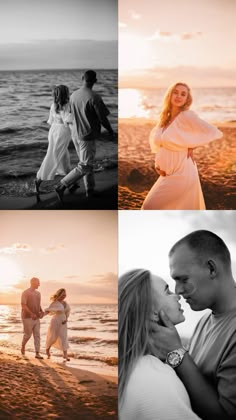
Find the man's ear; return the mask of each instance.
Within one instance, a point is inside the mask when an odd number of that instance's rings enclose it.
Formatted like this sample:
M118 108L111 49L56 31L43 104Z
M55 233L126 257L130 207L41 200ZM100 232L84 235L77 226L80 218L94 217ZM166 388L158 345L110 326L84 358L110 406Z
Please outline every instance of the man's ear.
M208 260L207 263L210 274L210 275L213 279L216 275L218 270L217 271L217 267L216 264L214 260Z

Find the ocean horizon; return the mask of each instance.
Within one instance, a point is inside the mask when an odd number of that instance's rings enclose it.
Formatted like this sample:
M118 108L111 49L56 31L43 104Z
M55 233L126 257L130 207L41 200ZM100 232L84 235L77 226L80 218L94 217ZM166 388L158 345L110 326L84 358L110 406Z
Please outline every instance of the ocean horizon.
M236 121L236 105L235 101L236 91L236 87L221 87L202 88L192 88L191 90L193 98L193 102L190 108L198 114L203 119L209 122L227 122ZM146 88L142 89L136 88L119 88L119 118L141 118L153 120L157 120L158 116L161 111L164 96L166 88Z

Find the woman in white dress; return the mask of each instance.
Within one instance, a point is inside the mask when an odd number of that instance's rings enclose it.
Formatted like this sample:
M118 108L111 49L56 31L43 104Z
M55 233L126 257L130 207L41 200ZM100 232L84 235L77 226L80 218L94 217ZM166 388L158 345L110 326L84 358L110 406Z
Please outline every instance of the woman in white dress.
M46 353L49 359L50 357L50 349L52 346L58 349L63 351L63 356L65 360L69 360L67 353L68 346L67 329L67 322L70 312L70 308L64 299L66 298L66 293L65 289L61 288L50 298L52 302L49 307L45 309L45 314L48 314L52 316L49 327L48 328L46 340Z
M199 118L195 112L189 110L192 100L190 89L185 83L176 83L168 89L164 99L163 109L156 127L151 131L150 140L151 151L155 154L155 167L157 172L160 176L147 195L142 206L142 210L165 210L169 209L194 210L201 210L205 209L205 204L200 183L197 166L193 159L193 149L204 145L223 136L222 132L212 125Z
M182 323L185 319L179 302L180 296L170 292L167 283L159 277L151 274L148 270L140 269L135 269L124 274L119 280L119 368L119 420L196 420L200 418L192 411L188 394L183 384L172 367L162 361L163 357L159 352L153 338L154 325L159 322L159 314L162 309L167 313L171 321L175 324Z
M39 188L42 181L53 180L57 174L64 176L70 172L70 160L68 148L71 138L71 133L70 126L73 122L73 117L70 111L69 94L68 86L60 85L54 88L53 95L54 101L51 106L48 122L51 125L48 136L48 147L46 155L37 173L35 182L36 192L39 195Z

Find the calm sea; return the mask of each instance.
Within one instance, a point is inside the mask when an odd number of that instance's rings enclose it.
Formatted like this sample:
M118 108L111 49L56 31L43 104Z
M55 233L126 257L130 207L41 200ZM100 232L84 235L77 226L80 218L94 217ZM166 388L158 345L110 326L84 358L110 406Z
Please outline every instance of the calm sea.
M118 352L117 348L118 342L118 332L117 305L111 305L107 304L99 305L92 304L88 305L71 305L71 312L68 322L69 354L71 361L67 363L71 366L109 375L117 375L117 370ZM20 350L22 335L21 309L19 305L0 305L0 346L6 347L10 349ZM47 329L50 321L50 316L46 316L41 321L41 348L42 354L45 353L45 346ZM52 348L52 360L58 361L62 361L61 353L58 349ZM30 355L31 351L33 358L34 346L32 337L27 344L27 350L26 354ZM47 306L47 302L43 307Z
M218 88L198 88L192 89L193 103L191 109L197 112L200 117L210 122L215 122L236 121L236 103L235 99L236 95L236 87ZM144 90L132 89L119 89L119 118L144 118L156 120L161 110L163 99L166 89L159 88L161 89L148 89Z
M36 71L0 71L0 92L1 98L0 109L2 117L0 121L0 180L22 178L34 175L39 168L47 150L48 140L48 133L49 127L47 122L50 106L52 102L52 86L59 84L63 84L68 86L71 93L81 86L81 80L84 70L40 70ZM117 70L97 70L97 76L98 82L93 88L100 94L110 111L109 121L117 132L118 105L117 82L118 79ZM114 154L114 144L111 142L110 155L109 157L109 148L106 144L106 156L102 156L104 148L102 140L98 142L97 154L98 158L112 158ZM78 160L73 147L71 151L72 163L76 164Z

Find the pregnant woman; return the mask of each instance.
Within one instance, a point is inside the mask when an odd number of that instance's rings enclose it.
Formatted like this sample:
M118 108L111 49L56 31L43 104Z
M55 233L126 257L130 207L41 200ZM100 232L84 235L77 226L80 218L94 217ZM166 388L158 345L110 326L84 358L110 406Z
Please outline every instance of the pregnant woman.
M142 206L143 210L173 210L177 209L184 210L201 210L205 209L205 205L196 164L193 159L193 149L204 145L223 136L222 132L212 125L204 121L197 116L195 112L189 110L192 100L190 89L185 83L177 83L168 89L164 99L163 109L160 115L159 122L150 134L150 144L152 152L155 153L155 167L160 176L147 195Z
M70 308L64 299L66 298L66 290L61 287L51 298L52 302L49 307L45 309L45 314L48 315L48 314L52 316L50 324L48 328L47 336L46 341L46 352L49 359L50 357L50 350L51 346L63 351L63 358L68 361L70 360L67 355L68 344L67 333L67 322L70 312Z

